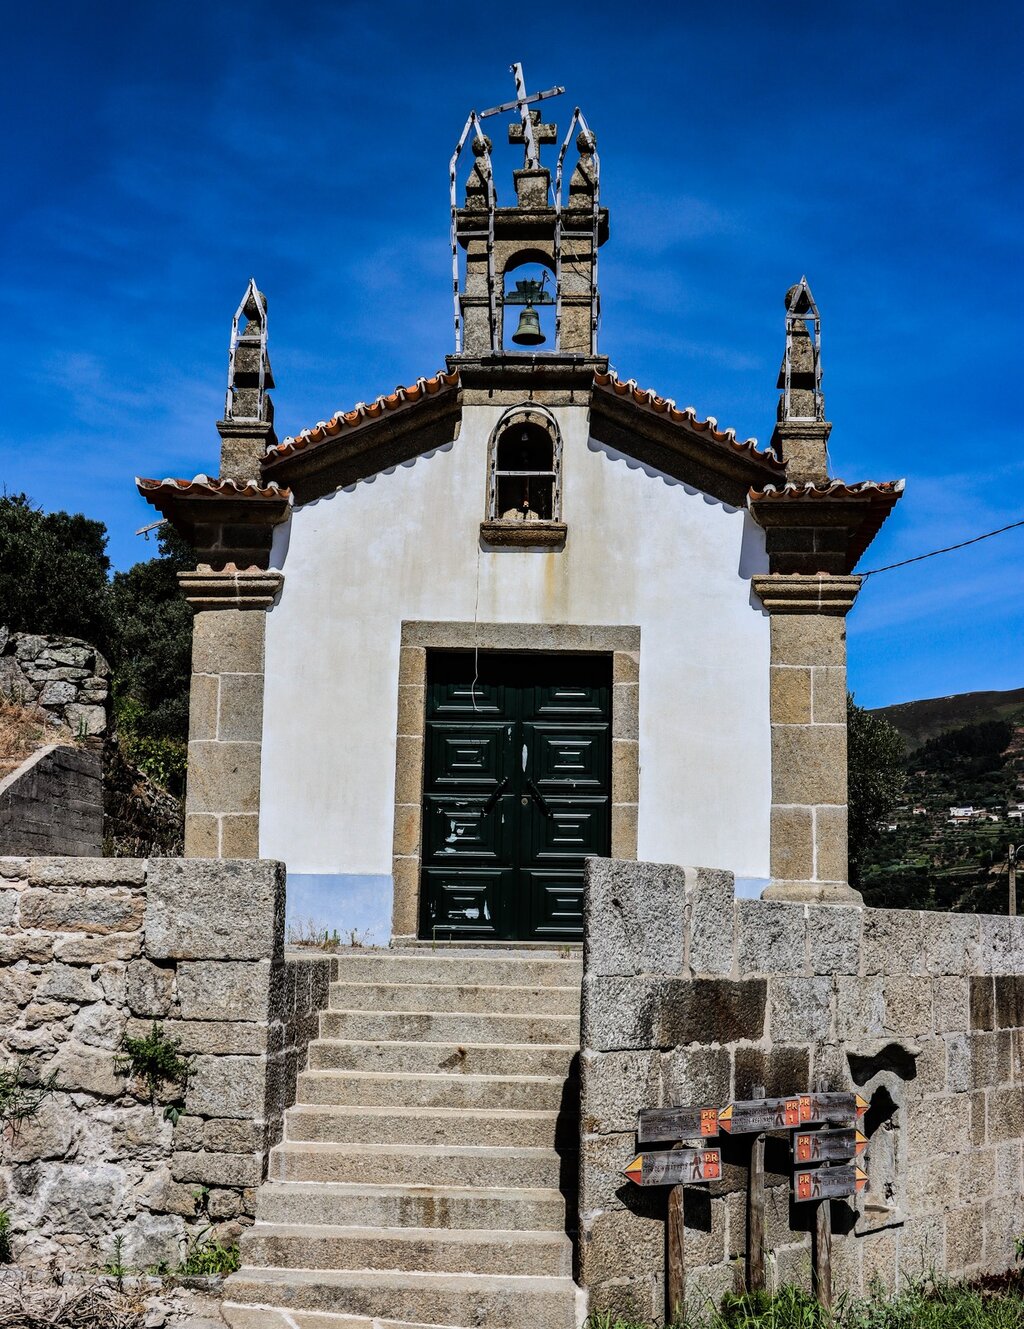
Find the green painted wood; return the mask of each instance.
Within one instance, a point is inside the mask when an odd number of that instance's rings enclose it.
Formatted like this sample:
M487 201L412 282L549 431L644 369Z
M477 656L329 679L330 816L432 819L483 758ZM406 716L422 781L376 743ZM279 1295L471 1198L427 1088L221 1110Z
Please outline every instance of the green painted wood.
M611 657L493 653L435 652L428 657L420 936L441 940L462 939L571 941L582 938L583 858L610 854L611 756Z

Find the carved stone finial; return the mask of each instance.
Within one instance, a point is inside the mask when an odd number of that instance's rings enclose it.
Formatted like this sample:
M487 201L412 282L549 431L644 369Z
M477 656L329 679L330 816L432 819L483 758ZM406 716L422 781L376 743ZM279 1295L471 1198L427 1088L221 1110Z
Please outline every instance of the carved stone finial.
M478 158L484 157L491 152L493 145L492 140L486 135L481 135L472 139L472 150L474 155Z
M593 131L589 129L585 129L580 131L576 139L576 147L581 156L589 156L593 154L596 149L597 143L596 136Z
M822 481L828 478L827 442L831 428L824 415L824 396L821 388L820 315L806 279L801 277L785 294L785 350L777 381L781 393L778 404L777 423L772 441L776 452L787 463L787 478L795 482Z
M222 439L220 477L241 480L253 480L259 478L261 461L267 449L277 441L273 425L274 412L270 391L275 386L268 351L266 298L252 278L233 319L229 349L229 367L224 419L217 424Z

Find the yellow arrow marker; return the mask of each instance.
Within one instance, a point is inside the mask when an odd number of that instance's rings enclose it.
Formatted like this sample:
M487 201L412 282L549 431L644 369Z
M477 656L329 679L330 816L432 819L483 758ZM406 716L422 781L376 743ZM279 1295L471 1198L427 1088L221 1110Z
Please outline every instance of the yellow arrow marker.
M856 1155L858 1156L863 1153L869 1140L858 1129L855 1133L855 1139Z
M855 1094L855 1104L858 1116L863 1116L869 1105L861 1096Z
M868 1182L868 1174L862 1170L859 1166L855 1166L855 1183L858 1194L862 1191Z
M643 1171L643 1154L636 1157L628 1166L624 1171L624 1175L636 1184L641 1184Z
M731 1134L732 1124L733 1108L731 1104L720 1110L718 1114L718 1122L719 1128Z

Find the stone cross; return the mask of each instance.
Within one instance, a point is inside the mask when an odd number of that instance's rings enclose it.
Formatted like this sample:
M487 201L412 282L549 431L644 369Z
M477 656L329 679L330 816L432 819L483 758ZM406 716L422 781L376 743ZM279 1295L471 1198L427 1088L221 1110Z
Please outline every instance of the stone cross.
M510 144L522 143L524 147L524 167L527 169L539 167L539 155L536 150L543 144L554 144L557 140L557 125L540 123L541 113L534 108L527 112L530 118L533 142L533 158L531 162L531 145L527 140L525 125L522 121L508 126L508 140Z
M556 125L540 124L540 111L528 109L528 103L539 98L527 95L522 64L517 62L510 68L515 80L520 123L509 126L509 142L513 144L521 142L524 147L524 169L535 170L540 166L538 144L556 142Z

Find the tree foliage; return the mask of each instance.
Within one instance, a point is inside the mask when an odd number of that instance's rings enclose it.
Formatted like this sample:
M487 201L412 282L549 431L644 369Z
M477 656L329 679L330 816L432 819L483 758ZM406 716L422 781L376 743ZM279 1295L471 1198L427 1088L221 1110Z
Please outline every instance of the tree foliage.
M866 855L881 836L880 824L893 810L900 801L906 782L904 741L898 731L886 720L856 705L850 694L847 701L848 739L849 864L851 884L859 884Z
M25 494L0 495L0 624L13 632L67 635L84 639L105 654L109 653L112 626L108 576L110 565L106 552L107 537L104 524L81 515L64 512L46 513L34 506Z
M114 628L115 707L119 727L142 739L186 741L188 726L188 694L191 665L192 614L178 587L177 572L195 567L195 556L187 542L168 525L160 527L158 557L136 564L126 572L115 574L110 591Z

